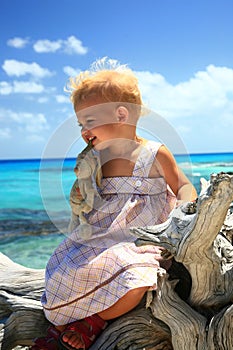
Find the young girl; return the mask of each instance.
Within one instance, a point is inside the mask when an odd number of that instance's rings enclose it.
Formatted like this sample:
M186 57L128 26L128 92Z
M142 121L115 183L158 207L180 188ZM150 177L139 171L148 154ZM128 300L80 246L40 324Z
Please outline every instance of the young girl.
M136 307L148 290L156 289L158 270L169 266L161 258L162 249L151 245L136 247L133 237L130 233L130 227L154 225L164 222L178 201L193 201L197 196L194 188L178 167L170 151L160 143L146 140L136 135L136 125L141 113L142 101L137 80L132 71L125 66L117 65L115 61L109 59L107 68L102 66L103 59L94 68L79 75L76 80L71 80L71 97L84 141L90 145L91 157L97 159L101 167L101 180L97 184L93 180L94 196L88 203L88 193L83 193L76 185L77 195L77 207L86 201L88 211L83 209L82 216L85 222L76 220L71 233L54 252L47 265L45 291L42 297L42 303L45 315L52 324L46 337L36 339L33 349L57 349L58 345L67 349L88 349L110 320L117 318Z

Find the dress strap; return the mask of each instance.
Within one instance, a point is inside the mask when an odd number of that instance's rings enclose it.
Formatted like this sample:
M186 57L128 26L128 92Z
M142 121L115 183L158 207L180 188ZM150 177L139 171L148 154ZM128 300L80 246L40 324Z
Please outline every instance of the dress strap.
M147 141L147 143L143 146L135 164L133 172L133 176L140 177L148 177L151 168L158 151L162 144L159 142L151 141Z

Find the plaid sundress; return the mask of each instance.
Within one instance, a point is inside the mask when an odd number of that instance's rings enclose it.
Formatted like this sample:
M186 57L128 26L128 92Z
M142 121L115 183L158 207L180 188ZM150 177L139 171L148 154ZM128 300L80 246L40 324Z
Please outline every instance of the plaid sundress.
M130 234L129 227L142 226L159 224L165 221L175 204L176 198L162 177L154 178L147 178L161 143L148 141L140 153L134 167L132 177L123 177L103 178L100 189L102 202L97 202L99 206L86 215L87 221L93 229L93 235L88 239L84 240L79 237L79 226L74 230L58 247L52 255L46 267L45 290L41 299L45 315L52 324L63 325L86 317L107 309L114 304L128 292L133 289L147 286L152 289L156 289L160 255L160 248L150 245L137 247L134 242L135 238Z

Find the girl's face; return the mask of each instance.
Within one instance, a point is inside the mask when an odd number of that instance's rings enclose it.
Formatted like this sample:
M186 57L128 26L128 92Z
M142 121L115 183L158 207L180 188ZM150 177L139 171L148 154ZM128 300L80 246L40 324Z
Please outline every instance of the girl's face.
M116 114L117 107L115 103L99 103L93 99L92 101L86 101L79 105L79 107L76 113L81 130L82 136L86 143L92 140L92 145L97 148L102 148L101 143L120 137L119 121ZM105 145L110 143L108 141Z

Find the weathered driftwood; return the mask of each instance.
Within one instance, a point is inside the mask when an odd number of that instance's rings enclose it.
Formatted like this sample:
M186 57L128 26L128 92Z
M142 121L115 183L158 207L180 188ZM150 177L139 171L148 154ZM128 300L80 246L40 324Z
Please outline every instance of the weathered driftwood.
M44 286L44 270L38 270L26 268L13 262L4 255L0 253L0 341L3 349L11 349L17 345L29 345L35 336L39 336L44 334L49 323L45 320L41 306L40 299Z
M187 302L180 301L166 275L159 290L151 305L153 315L167 324L171 331L173 348L178 350L193 349L233 349L233 285L232 281L233 275L233 246L224 236L219 233L226 217L229 206L233 199L233 177L222 173L211 177L210 184L198 199L197 214L185 215L188 206L177 208L171 219L162 225L149 228L134 228L134 232L139 238L139 244L150 242L164 247L175 256L176 261L182 263L189 272L192 279L192 286Z
M90 350L150 350L154 349L197 350L212 350L216 349L227 350L233 349L233 249L232 245L233 229L233 214L230 205L233 200L233 176L221 173L211 178L210 183L206 185L199 196L196 211L193 204L184 205L176 209L168 221L160 225L143 228L133 228L132 232L137 238L137 244L155 244L166 248L165 256L173 256L174 264L167 274L159 275L159 285L156 293L147 295L148 309L143 302L136 309L111 323ZM40 298L44 285L44 271L29 269L14 263L4 255L0 255L0 341L3 350L9 350L18 345L25 346L30 344L33 338L44 334L48 324L43 315L40 303Z

